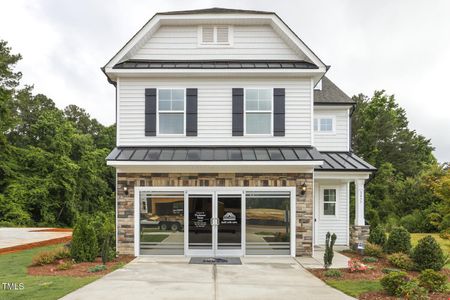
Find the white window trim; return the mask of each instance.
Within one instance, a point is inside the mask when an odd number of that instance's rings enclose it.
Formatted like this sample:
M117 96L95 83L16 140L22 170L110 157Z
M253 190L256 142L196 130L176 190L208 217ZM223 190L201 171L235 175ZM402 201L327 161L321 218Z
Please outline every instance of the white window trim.
M203 48L228 48L233 46L234 41L233 37L234 33L233 25L230 25L222 24L220 25L200 25L198 26L197 35L197 46ZM228 42L226 43L219 43L215 40L217 40L217 27L220 26L227 26L228 28ZM203 37L202 32L204 26L209 26L213 27L213 37L214 41L210 43L206 42L203 42L202 37Z
M258 137L271 137L273 136L273 132L274 112L273 88L261 87L252 87L250 88L244 88L244 125L244 136L253 137L251 136ZM246 106L246 91L249 90L270 90L271 100L271 110L263 111L257 111L251 110L247 111ZM258 134L247 133L246 122L247 116L247 112L252 113L266 113L270 112L271 113L270 122L270 133L266 133Z
M165 88L157 88L156 107L156 122L157 136L160 137L182 137L186 136L186 88L174 87L169 87ZM184 103L183 108L184 106L183 113L183 133L179 134L178 133L172 134L164 133L160 133L159 129L159 118L160 113L175 113L173 114L181 113L181 111L165 111L167 110L160 111L159 108L159 91L162 90L183 90L183 99Z
M312 123L313 130L315 134L326 135L335 135L336 133L336 116L332 115L320 115L318 114L313 117L313 125ZM321 131L320 128L320 120L322 119L331 119L332 121L332 130L330 131ZM318 123L318 127L316 131L314 128L314 121L317 120Z
M339 199L339 195L340 191L339 190L339 186L335 185L321 185L320 188L320 192L319 196L320 200L320 205L319 209L320 213L320 219L337 219L339 218L338 213ZM324 202L325 204L324 197L324 190L327 189L335 189L336 191L335 211L335 215L325 215L324 212Z

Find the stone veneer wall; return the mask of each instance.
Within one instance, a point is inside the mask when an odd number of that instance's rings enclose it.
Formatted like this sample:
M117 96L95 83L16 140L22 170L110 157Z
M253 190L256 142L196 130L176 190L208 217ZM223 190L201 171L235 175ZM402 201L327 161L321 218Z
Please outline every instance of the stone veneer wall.
M358 244L364 244L366 243L370 233L370 225L351 225L350 228L350 247L353 249L357 250Z
M117 196L118 222L117 226L118 236L118 249L119 254L134 254L134 186L156 186L160 187L164 186L177 187L183 186L190 187L273 187L297 187L296 192L296 252L297 256L312 256L313 214L313 200L312 173L306 173L270 174L216 173L198 174L156 173L117 173ZM305 194L301 196L300 187L304 182L307 186L307 190ZM129 194L125 195L123 189L125 185L128 187Z

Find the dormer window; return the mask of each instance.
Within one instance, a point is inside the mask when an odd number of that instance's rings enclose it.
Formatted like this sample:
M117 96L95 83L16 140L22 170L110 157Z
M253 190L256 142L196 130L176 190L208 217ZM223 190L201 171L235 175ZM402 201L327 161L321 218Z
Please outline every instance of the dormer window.
M223 45L228 46L226 45L231 45L231 27L227 25L205 25L200 27L200 45Z

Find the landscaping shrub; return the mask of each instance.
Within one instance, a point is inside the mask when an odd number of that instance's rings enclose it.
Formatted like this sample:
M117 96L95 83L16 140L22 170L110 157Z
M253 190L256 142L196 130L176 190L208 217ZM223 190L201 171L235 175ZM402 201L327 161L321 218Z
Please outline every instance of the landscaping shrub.
M367 266L360 261L360 260L356 258L353 258L348 261L348 263L349 271L353 273L354 272L364 272L367 270Z
M432 269L436 271L441 270L444 265L446 260L444 256L443 252L439 245L433 237L429 235L423 238L419 241L417 245L414 249L412 254L412 258L416 265L418 270Z
M371 263L378 262L378 259L375 257L365 257L361 260L366 263Z
M365 246L364 251L364 255L381 258L382 256L383 258L383 251L382 247L376 244L368 243L366 243Z
M73 263L71 261L67 261L65 262L61 262L61 263L57 265L56 269L61 271L62 270L67 270L72 268L73 267Z
M447 276L431 269L427 269L422 271L418 278L419 282L419 285L431 292L446 292Z
M370 234L368 239L367 241L373 244L374 244L378 245L382 247L385 245L386 239L386 234L382 226L379 225L374 228L370 230Z
M420 286L419 285L416 280L411 280L411 281L403 283L399 288L400 292L400 294L404 299L415 300L425 300L429 299L428 296L428 291L424 288Z
M399 253L395 253L388 256L388 261L394 266L401 269L406 270L413 270L414 268L414 263L412 259L407 255L401 252L397 252Z
M337 237L336 238L336 234L333 233L331 236L330 232L327 232L326 237L325 246L324 261L324 265L325 269L327 269L332 265L332 261L334 256L333 247Z
M114 213L98 213L92 221L94 226L97 230L96 234L97 236L97 242L100 249L100 254L102 258L102 261L104 264L108 261L112 260L116 256L115 247L115 218Z
M44 251L37 253L32 259L32 265L40 265L40 266L53 263L56 260L54 251Z
M98 243L95 230L93 225L86 216L83 216L78 219L73 232L72 241L70 251L72 257L76 262L93 261L97 257L99 252Z
M448 229L450 229L450 214L446 214L442 219L439 225L439 229L442 231Z
M385 249L388 254L392 253L401 252L409 254L409 253L411 249L411 239L410 234L405 228L401 227L395 227L391 232L389 236L385 245Z
M70 258L71 256L69 248L65 247L60 247L53 250L53 251L55 259L61 259Z
M97 265L93 267L90 267L88 270L89 273L93 273L102 271L107 269L108 268L104 265Z
M335 269L331 269L327 270L324 274L327 278L328 277L338 278L342 276L342 274L339 270Z
M394 272L399 272L402 270L391 268L384 268L380 271L382 271L382 273L388 274Z
M439 236L443 239L449 240L450 238L450 228L446 228L448 229L442 230L439 234Z
M402 285L408 281L407 273L401 271L399 272L391 272L384 276L380 281L381 284L384 290L390 295L399 297L403 294L402 293L401 289Z

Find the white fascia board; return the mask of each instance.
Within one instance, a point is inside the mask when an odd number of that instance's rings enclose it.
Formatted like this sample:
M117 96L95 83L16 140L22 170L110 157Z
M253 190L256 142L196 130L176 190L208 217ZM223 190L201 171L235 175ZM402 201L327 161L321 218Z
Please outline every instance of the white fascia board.
M203 166L313 166L311 167L323 165L323 161L319 160L320 161L107 161L107 165L114 166L196 166L194 167Z
M352 105L348 104L350 105L314 105L314 110L348 110L352 108Z
M329 171L314 171L314 178L317 179L328 179L349 180L365 180L369 179L369 178L372 173L373 172L357 171L358 172L352 171L341 171L337 172Z
M134 173L138 172L149 173L156 173L160 172L165 173L311 173L314 171L314 167L323 163L322 161L297 162L295 165L293 162L255 162L255 161L243 163L229 162L166 162L145 162L137 161L133 162L125 161L108 161L107 164L116 168L118 172L129 172Z

